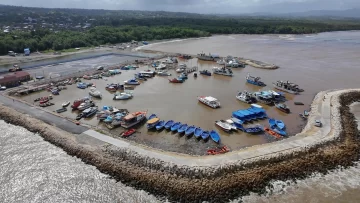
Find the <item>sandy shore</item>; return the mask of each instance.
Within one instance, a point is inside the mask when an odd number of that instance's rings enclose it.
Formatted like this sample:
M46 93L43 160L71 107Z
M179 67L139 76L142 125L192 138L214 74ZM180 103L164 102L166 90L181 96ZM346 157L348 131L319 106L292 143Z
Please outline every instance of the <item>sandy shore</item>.
M117 180L128 184L134 187L143 189L156 195L169 198L171 200L183 202L197 202L201 201L222 202L247 194L251 191L261 193L271 180L276 179L284 180L305 177L316 171L324 173L339 166L349 166L359 159L359 133L354 116L350 112L349 105L360 100L360 90L346 90L342 91L319 92L313 103L309 124L305 127L304 131L295 137L297 143L303 147L292 146L293 150L286 150L275 154L271 153L266 156L251 159L236 161L229 160L225 157L232 156L235 152L220 156L215 156L207 158L222 160L215 165L204 166L200 159L194 163L199 166L180 165L174 162L182 157L172 154L172 161L164 161L161 157L157 159L150 157L151 151L143 148L147 153L147 157L128 147L123 148L101 142L97 139L96 145L85 134L75 135L68 133L4 106L0 106L0 115L2 119L13 124L23 126L33 132L37 132L46 140L62 148L70 155L79 157L86 163L96 166L100 171L109 174ZM325 127L316 130L312 125L313 119L321 119ZM290 145L292 140L275 143L269 143L273 146ZM252 148L258 151L269 144L267 144ZM189 162L195 162L191 157ZM312 145L309 141L313 141Z

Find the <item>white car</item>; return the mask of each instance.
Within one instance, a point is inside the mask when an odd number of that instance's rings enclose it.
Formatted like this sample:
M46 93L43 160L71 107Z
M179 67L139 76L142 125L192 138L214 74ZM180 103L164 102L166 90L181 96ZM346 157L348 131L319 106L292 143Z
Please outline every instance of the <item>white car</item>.
M315 120L315 122L314 126L318 127L322 127L322 124L320 120Z

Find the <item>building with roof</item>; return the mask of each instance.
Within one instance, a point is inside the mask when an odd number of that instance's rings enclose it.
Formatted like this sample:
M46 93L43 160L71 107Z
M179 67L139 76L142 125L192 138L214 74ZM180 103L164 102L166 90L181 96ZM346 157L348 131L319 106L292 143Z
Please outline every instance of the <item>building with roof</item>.
M30 80L30 74L27 72L23 71L20 71L16 72L3 75L0 76L0 85L3 86L9 87L13 87L17 86L21 84L21 82L25 82Z

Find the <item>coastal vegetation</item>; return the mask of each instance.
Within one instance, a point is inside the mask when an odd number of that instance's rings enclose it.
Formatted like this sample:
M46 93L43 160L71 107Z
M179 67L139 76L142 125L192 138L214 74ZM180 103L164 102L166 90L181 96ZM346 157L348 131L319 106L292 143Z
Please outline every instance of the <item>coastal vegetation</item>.
M5 54L9 51L22 52L24 48L29 48L33 51L55 50L56 51L69 49L79 47L86 47L97 46L103 44L111 44L129 42L132 40L158 40L176 38L203 37L213 34L306 34L332 31L355 30L360 30L360 23L357 19L343 18L290 18L268 17L234 16L207 15L187 13L155 11L119 11L76 9L62 9L36 8L9 6L0 6L0 25L5 29L0 34L0 54Z

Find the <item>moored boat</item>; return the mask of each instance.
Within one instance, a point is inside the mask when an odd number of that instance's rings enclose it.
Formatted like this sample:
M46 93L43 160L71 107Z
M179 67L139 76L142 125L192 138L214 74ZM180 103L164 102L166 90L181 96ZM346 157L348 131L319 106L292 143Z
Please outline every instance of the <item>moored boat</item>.
M81 111L87 109L87 108L92 107L95 105L93 101L87 100L89 101L86 101L80 104L77 108L77 109Z
M121 125L123 127L127 129L128 128L130 128L135 125L143 121L146 117L147 111L139 111L137 112L131 113L124 117L122 122Z
M283 121L279 120L275 120L276 125L280 130L281 128L281 130L285 128L285 125Z
M136 130L134 129L130 129L122 133L121 134L122 137L128 137L136 132Z
M282 136L286 136L287 134L285 130L280 129L276 127L271 129L273 130L273 131Z
M179 122L174 123L171 127L171 131L175 132L176 131L177 131L182 124Z
M156 117L153 118L147 121L147 126L146 124L147 128L147 129L151 129L155 127L160 121L160 119Z
M285 112L286 113L290 113L290 110L286 104L282 103L279 103L275 104L275 107L281 111Z
M62 103L62 107L66 107L70 105L70 101L65 101L67 102Z
M236 97L238 100L249 104L254 103L257 101L255 97L250 93L246 91L242 91L244 92L239 92Z
M288 81L285 82L281 81L275 81L277 82L273 83L274 88L281 90L285 92L287 92L291 94L300 94L298 93L303 92L303 89L300 89L298 85L290 82Z
M164 129L168 129L167 130L171 128L171 127L175 122L172 120L170 120L166 122L164 127L166 128Z
M172 83L183 83L183 80L178 78L172 78L174 79L169 79L169 82Z
M203 133L201 135L202 139L204 140L208 139L210 135L209 131L203 131Z
M309 112L305 110L304 111L303 115L305 116L309 116Z
M227 76L233 76L233 73L231 69L223 67L224 68L219 68L215 67L213 71L214 74L222 75Z
M210 133L210 136L213 141L217 143L221 142L220 141L220 137L218 133L215 131L213 129Z
M276 139L280 139L281 137L281 135L280 135L274 131L269 128L265 127L264 126L264 131L268 134L276 138Z
M209 96L200 96L198 97L198 101L199 101L204 104L212 108L218 108L220 107L220 103L216 98Z
M154 118L157 118L157 115L155 114L151 114L148 118L148 120L150 120Z
M89 108L90 110L86 113L85 113L84 117L87 118L89 118L93 116L98 112L98 108L96 107L91 107Z
M223 130L227 132L231 131L232 129L231 125L227 124L229 123L223 122L220 120L216 121L215 120L215 124L221 128Z
M115 94L114 95L113 100L125 100L130 99L134 96L130 93L128 92L121 92L123 93Z
M67 111L67 110L64 106L63 108L58 109L57 108L56 113L61 113Z
M156 73L158 74L156 75L161 76L171 76L171 74L165 71L160 71Z
M90 88L89 95L93 97L100 98L101 100L102 96L102 95L100 91L96 90L96 88L92 88L94 87Z
M201 54L197 54L197 58L200 60L211 61L215 61L215 56L214 58L211 54L207 55L203 53L199 53Z
M184 133L188 126L187 124L182 124L177 131L177 132L181 134L182 133Z
M155 127L156 127L156 130L160 130L164 128L165 124L165 122L166 121L162 120L158 122Z
M207 70L198 71L200 72L200 74L208 76L211 76L213 74L209 71Z
M266 86L266 84L262 82L260 77L256 77L252 76L248 73L246 77L246 79L247 83L263 87L264 86Z
M125 84L128 85L139 85L140 84L138 80L134 79L132 79L124 81Z
M188 126L188 127L185 131L185 135L188 136L192 135L194 132L196 128L193 124L192 126Z
M204 131L199 127L195 128L194 133L194 135L196 138L200 138Z

